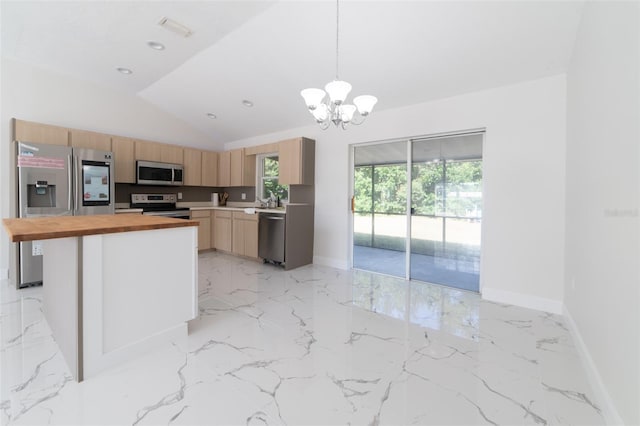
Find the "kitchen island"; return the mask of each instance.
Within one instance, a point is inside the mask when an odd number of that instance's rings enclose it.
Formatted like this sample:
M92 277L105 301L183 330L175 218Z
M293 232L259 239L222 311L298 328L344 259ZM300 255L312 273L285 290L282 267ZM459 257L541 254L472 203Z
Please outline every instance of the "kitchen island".
M43 310L54 337L75 379L79 381L92 376L104 369L118 364L171 340L187 336L187 321L197 317L197 222L186 220L144 215L94 215L7 219L2 220L12 242L43 240Z

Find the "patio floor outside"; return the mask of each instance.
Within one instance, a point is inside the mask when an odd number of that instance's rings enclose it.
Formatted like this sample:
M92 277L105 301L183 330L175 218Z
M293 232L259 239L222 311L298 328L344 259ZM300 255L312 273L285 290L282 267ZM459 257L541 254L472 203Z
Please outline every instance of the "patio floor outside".
M479 291L481 225L479 221L466 219L418 216L412 216L411 264L410 279L445 285L475 292ZM406 217L402 215L392 215L376 214L372 220L372 215L356 214L354 218L354 247L353 262L354 268L403 277L405 276L405 252L407 229Z

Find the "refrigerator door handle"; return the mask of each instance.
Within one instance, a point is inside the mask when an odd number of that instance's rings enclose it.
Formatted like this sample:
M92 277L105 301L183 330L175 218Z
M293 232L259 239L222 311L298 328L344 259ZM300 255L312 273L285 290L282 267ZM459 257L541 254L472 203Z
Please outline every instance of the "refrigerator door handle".
M72 188L72 172L73 158L70 154L68 157L68 166L67 170L68 184L68 210L72 210L73 209L72 200L73 195Z
M81 201L79 197L80 185L79 186L80 180L80 171L78 163L78 157L74 155L73 157L74 165L73 163L74 175L74 203L73 210L77 210L81 205Z

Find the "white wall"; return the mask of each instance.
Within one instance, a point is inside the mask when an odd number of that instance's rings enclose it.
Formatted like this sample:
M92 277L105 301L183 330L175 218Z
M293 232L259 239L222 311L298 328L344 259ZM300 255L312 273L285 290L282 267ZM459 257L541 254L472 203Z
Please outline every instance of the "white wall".
M0 210L2 218L14 216L14 171L11 167L11 132L10 119L14 118L62 126L182 145L206 145L208 141L206 136L195 131L185 123L151 105L137 97L51 72L2 57L0 89L1 96L0 127ZM10 244L3 230L0 239L0 277L9 267ZM219 149L211 143L213 149Z
M587 2L567 76L567 184L566 211L567 215L565 305L581 337L595 382L600 381L610 398L609 417L613 422L621 420L630 425L640 424L640 229L639 221L640 170L640 7L638 2Z
M564 271L565 113L565 76L547 78L398 109L374 112L365 124L344 131L332 128L322 132L314 125L225 144L227 149L271 142L298 136L306 136L316 140L316 212L314 262L346 268L349 260L349 144L486 127L484 151L484 196L481 273L481 286L484 297L560 313L562 304Z

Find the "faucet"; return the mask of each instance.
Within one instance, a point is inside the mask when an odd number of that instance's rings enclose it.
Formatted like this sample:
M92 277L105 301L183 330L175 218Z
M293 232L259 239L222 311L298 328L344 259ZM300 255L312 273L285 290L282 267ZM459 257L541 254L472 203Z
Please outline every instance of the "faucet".
M276 198L272 191L268 191L270 192L270 196L268 200L268 206L269 208L273 208L277 207L276 200Z

